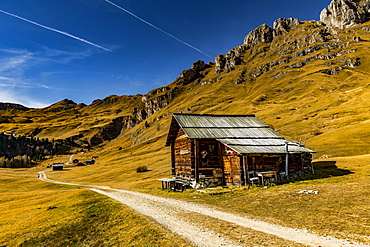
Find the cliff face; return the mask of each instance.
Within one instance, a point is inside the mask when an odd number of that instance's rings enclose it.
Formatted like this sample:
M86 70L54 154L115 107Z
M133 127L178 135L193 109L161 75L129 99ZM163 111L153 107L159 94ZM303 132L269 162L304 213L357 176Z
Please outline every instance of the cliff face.
M370 0L333 0L327 8L323 9L320 15L320 21L324 23L330 27L347 28L352 27L358 24L361 24L368 21L370 17Z
M280 18L274 22L274 29L264 24L258 27L247 35L244 40L244 45L235 48L231 50L225 55L220 55L216 56L215 61L215 73L218 74L222 72L230 72L235 66L244 63L242 58L245 54L248 49L252 51L249 53L257 54L265 51L259 49L256 45L260 43L269 43L273 42L274 38L281 35L286 34L291 28L300 24L299 20L295 18Z
M94 135L90 138L89 143L91 146L95 146L100 144L106 141L112 140L116 138L120 135L122 130L124 126L123 117L119 117L114 119L109 123L102 127L100 127L98 133Z

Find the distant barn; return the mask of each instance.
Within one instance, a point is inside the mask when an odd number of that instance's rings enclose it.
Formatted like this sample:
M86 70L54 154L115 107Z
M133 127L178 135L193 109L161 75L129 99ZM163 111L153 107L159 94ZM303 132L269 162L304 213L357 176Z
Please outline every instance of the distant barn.
M85 163L86 165L90 165L95 164L95 160L86 160Z
M64 166L64 163L53 163L52 165L52 169L53 171L58 170L63 170Z
M287 141L266 124L253 115L208 115L186 114L173 114L166 145L171 147L171 159L172 173L175 178L185 178L205 187L213 187L223 185L246 185L261 178L270 177L277 180L283 177L300 176L313 173L311 153L316 152L297 143Z

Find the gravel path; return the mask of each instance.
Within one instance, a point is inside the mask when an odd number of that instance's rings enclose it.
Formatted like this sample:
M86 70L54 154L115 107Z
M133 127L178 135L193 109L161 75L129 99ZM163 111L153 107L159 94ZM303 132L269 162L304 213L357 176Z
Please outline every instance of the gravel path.
M217 219L225 222L229 222L239 226L259 231L267 234L271 234L291 241L309 246L326 246L331 247L344 246L355 247L370 246L346 240L339 239L329 236L319 236L302 230L284 227L256 220L230 213L226 213L211 207L175 199L160 197L142 193L124 190L112 189L107 186L97 186L60 182L47 179L45 171L39 173L39 179L48 182L61 184L91 187L92 191L105 195L123 203L140 213L149 216L162 225L174 232L180 235L194 245L197 246L213 247L218 246L241 246L240 244L232 241L221 235L208 229L203 229L188 221L181 217L181 213L196 213Z

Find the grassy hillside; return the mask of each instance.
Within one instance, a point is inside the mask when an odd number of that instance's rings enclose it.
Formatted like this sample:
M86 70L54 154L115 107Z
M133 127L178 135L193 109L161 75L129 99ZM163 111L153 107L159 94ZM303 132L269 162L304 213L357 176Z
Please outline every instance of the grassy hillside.
M297 139L307 140L307 146L318 151L318 155L341 156L366 154L370 152L368 122L370 118L369 59L368 52L370 36L367 23L345 31L339 30L329 32L326 28L317 22L313 21L300 24L287 33L276 37L272 43L262 43L237 47L232 50L242 50L240 57L243 62L231 68L229 72L224 70L217 74L214 63L200 71L198 76L185 84L181 83L181 76L168 86L153 90L146 95L126 96L110 96L102 100L94 101L90 106L76 105L71 108L66 107L66 102L62 101L44 109L32 109L28 111L12 110L2 111L2 117L8 119L0 124L0 130L20 134L59 139L73 138L80 145L93 144L93 138L109 141L114 139L105 137L109 124L117 118L122 118L123 125L118 138L118 144L125 147L149 140L155 141L159 137L165 135L169 124L170 114L176 112L230 114L255 114L262 120L271 125L285 137L292 140Z

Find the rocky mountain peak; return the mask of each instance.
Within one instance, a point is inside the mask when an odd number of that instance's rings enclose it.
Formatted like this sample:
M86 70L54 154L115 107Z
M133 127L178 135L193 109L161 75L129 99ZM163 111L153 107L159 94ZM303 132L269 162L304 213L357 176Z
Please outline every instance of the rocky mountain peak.
M199 60L195 62L194 62L191 69L189 69L185 70L181 73L179 78L177 78L177 85L186 85L188 84L200 76L200 74L199 73L208 67L209 67L208 65L204 63L204 61Z
M74 101L67 99L65 99L61 101L58 103L65 105L77 105Z
M278 18L273 24L273 28L272 28L265 24L263 24L252 31L245 37L244 42L245 45L263 43L271 43L273 40L275 36L279 36L290 31L291 28L300 24L300 21L296 18Z
M370 16L370 0L333 0L327 8L323 9L320 15L320 21L331 27L346 28L352 27L358 24L364 23L369 20Z
M267 25L266 24L262 24L262 25L252 31L245 37L244 42L245 45L252 44L264 43L268 43L272 42L273 38L273 29Z
M300 24L300 21L296 18L280 18L276 20L275 20L273 24L274 34L276 36L282 35L283 34L289 32L292 27Z

